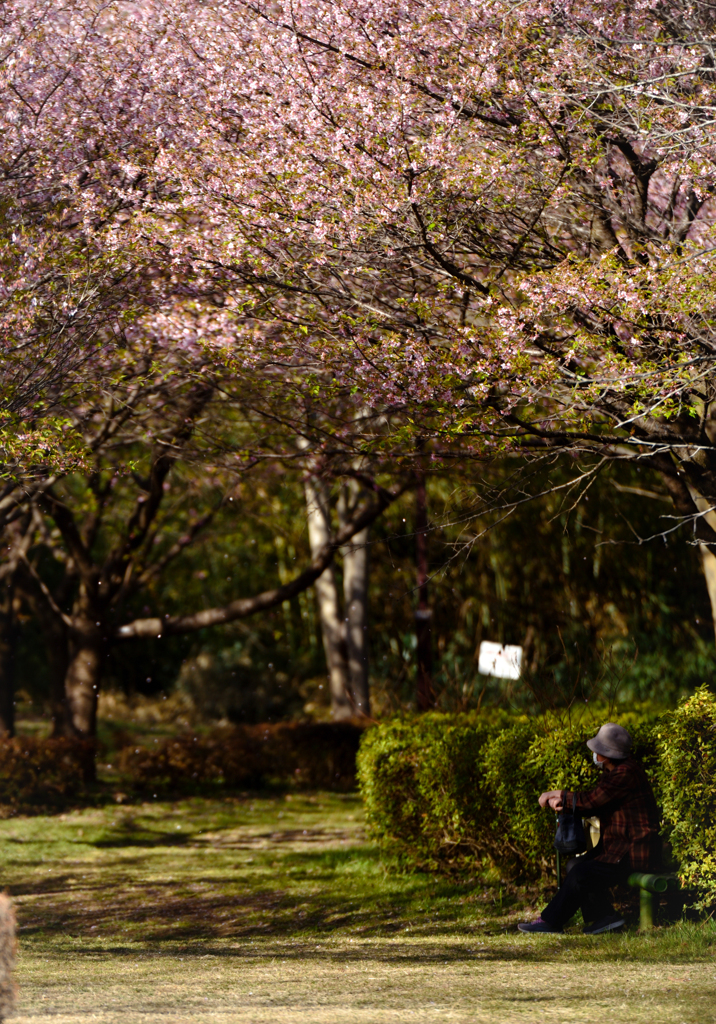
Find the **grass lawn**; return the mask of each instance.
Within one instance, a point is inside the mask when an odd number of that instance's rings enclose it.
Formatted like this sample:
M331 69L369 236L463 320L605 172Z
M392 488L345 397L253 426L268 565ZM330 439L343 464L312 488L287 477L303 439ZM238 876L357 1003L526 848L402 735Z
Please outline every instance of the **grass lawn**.
M716 1021L716 928L686 924L658 930L651 936L520 936L514 926L537 895L484 884L457 886L425 876L387 874L362 832L359 798L320 793L170 802L82 810L54 817L15 818L0 822L0 847L5 885L16 901L20 925L17 1024L92 1022L115 1024L143 1021L279 1024L395 1024L412 1021L466 1024L517 1022L698 1024Z

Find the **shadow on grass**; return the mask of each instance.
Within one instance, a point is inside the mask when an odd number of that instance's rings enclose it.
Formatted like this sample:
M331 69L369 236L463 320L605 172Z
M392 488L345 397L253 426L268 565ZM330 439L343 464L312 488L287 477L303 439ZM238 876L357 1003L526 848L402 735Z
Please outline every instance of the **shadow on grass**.
M284 943L273 941L269 943L226 947L165 943L138 952L136 946L106 944L98 948L77 950L77 955L91 957L110 955L135 959L139 956L149 959L172 959L180 956L186 960L206 960L210 959L231 960L280 960L288 962L333 962L337 964L359 963L368 960L396 965L423 964L459 964L490 961L517 961L534 960L545 961L559 956L560 949L515 948L505 945L482 950L437 943L416 945L391 941L389 945L375 945L364 942L352 949L298 942Z
M677 925L663 933L649 936L611 934L598 937L573 936L525 938L516 934L486 941L474 935L465 943L441 941L436 937L418 942L394 940L380 942L375 939L346 940L340 945L318 939L285 941L267 936L262 939L218 945L211 942L148 941L138 949L137 944L97 943L92 947L73 948L73 957L92 959L111 957L157 961L181 958L187 963L199 961L252 961L345 966L369 962L396 967L417 966L436 967L476 964L545 964L570 961L613 963L688 964L711 962L716 941L716 928L710 921L697 925ZM42 956L66 959L66 951L47 951Z
M333 827L272 827L258 831L254 825L250 831L245 828L237 828L235 822L217 826L211 828L211 840L204 838L205 833L194 829L178 830L173 823L170 828L154 827L140 823L132 816L119 823L105 828L101 835L87 843L98 849L180 846L192 845L198 848L211 848L225 851L232 850L251 850L261 846L282 849L288 844L300 844L306 846L320 844L355 843L355 831ZM336 848L335 852L339 854L346 851Z
M146 879L147 869L156 868L157 860L149 861L148 842L132 842L127 845L138 848L138 856L104 862L101 875L78 880L83 868L43 877L32 884L10 885L11 895L37 897L20 905L20 928L24 934L59 932L74 936L111 935L127 931L148 942L190 939L308 936L324 937L349 930L353 934L380 936L394 935L407 927L434 934L454 934L462 927L455 918L456 900L476 899L474 887L424 876L386 876L380 866L378 853L373 846L354 846L350 848L283 852L277 861L274 850L260 850L255 857L232 866L197 863L197 871L179 878ZM107 847L105 839L92 845ZM501 897L500 911L509 901ZM169 862L161 873L171 870Z
M189 835L166 831L145 829L128 829L125 834L117 833L94 841L90 844L98 849L104 849L138 847L148 848L174 846L185 846L194 838Z
M83 846L96 849L101 861L63 863L64 871L47 874L35 855L24 862L43 874L33 882L8 886L18 898L21 935L93 940L81 955L136 954L138 942L148 956L208 956L357 961L372 958L389 962L423 963L510 960L539 963L569 955L615 959L651 957L649 940L631 936L532 938L518 935L506 913L536 898L536 892L455 882L427 875L387 875L381 867L379 853L373 845L335 846L340 829L296 828L248 833L233 826L223 841L221 828L212 827L210 840L189 826L180 833L167 826L156 827L128 819L105 828ZM659 936L652 956L680 963L716 946L716 930L684 940L675 929L668 942ZM356 831L344 834L355 844Z

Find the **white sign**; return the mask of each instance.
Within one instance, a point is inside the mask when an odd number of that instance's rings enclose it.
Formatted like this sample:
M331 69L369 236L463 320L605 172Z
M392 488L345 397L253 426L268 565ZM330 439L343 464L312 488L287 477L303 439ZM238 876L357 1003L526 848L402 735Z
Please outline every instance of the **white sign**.
M498 643L483 640L480 645L478 668L479 673L506 679L519 679L521 673L522 657L522 647L517 645L502 645Z

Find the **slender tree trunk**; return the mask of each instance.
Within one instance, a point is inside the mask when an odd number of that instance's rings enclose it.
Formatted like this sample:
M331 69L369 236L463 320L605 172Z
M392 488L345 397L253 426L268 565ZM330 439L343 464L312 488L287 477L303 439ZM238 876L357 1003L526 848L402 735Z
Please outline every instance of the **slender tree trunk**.
M715 636L716 638L716 556L710 547L702 544L700 550L703 570L711 608Z
M341 617L339 596L333 568L331 564L314 583L324 648L328 670L332 717L337 721L352 717L353 709L351 704L344 624ZM327 496L320 481L310 477L305 485L309 539L313 557L330 540Z
M85 620L78 620L72 632L70 646L70 656L65 679L65 692L70 726L72 734L82 739L92 739L96 736L97 704L105 651L100 629L92 622Z
M714 632L716 639L716 552L713 547L706 544L699 545L705 581L710 602ZM711 510L711 502L699 495L694 489L690 488L692 499L699 511L704 514L704 518L712 530L716 530L716 512Z
M14 704L16 680L17 625L15 603L16 597L14 579L9 575L2 583L2 598L0 602L0 737L8 738L14 736L15 730Z
M369 561L368 556L368 541L369 529L365 528L354 536L351 541L343 550L343 573L346 639L349 679L355 714L370 717L370 705L367 626ZM343 494L339 509L339 517L347 519L347 503ZM352 482L350 488L353 505L357 497L358 485Z
M370 707L367 622L368 600L368 528L357 533L345 551L343 564L344 570L344 584L346 639L350 685L356 713L365 716L370 716Z
M23 595L21 581L23 573L22 560L26 555L34 535L31 515L25 514L18 520L6 526L3 532L4 548L7 553L0 582L0 736L11 737L15 735L15 702L18 630L18 614L22 605Z
M696 509L701 514L693 523L694 536L701 540L700 549L704 576L711 607L714 630L716 639L716 552L712 542L716 532L716 511L712 510L716 502L708 499L698 492L688 480L685 473L671 456L654 456L651 461L659 471L678 515L687 519L693 516Z
M420 711L428 710L436 706L432 680L432 610L428 604L427 500L424 474L421 469L416 488L416 521L415 525L416 563L418 595L417 607L415 611L417 667L417 704Z

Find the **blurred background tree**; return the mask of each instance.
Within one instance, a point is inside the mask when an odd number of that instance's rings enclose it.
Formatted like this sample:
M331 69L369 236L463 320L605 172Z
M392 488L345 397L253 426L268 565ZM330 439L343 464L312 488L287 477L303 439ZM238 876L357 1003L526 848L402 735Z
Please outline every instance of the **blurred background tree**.
M705 512L716 498L716 406L714 400L713 154L703 135L710 130L711 56L701 40L710 18L685 3L666 16L660 7L629 10L630 34L610 18L596 48L591 30L599 4L546 22L542 6L496 4L479 24L470 5L389 5L377 23L373 5L162 5L88 7L73 0L58 13L30 0L16 0L0 17L6 55L5 165L0 199L3 329L0 521L6 550L0 608L3 731L12 730L11 680L52 712L77 689L85 707L71 728L89 736L100 682L132 693L182 691L197 714L213 720L368 712L371 686L373 713L507 701L528 708L615 692L666 702L712 671L712 618L690 540L700 540L707 579L716 524ZM407 488L402 499L317 582L279 593L345 521L348 483L372 490L377 474ZM485 639L521 644L527 665L519 688L483 679L476 664ZM137 415L131 388L132 362L146 348L153 353L137 384L144 404ZM655 60L674 72L661 78L658 108L642 88ZM250 620L226 608L269 592ZM367 595L354 565L368 550L371 567ZM244 489L240 515L227 507L236 487ZM651 136L631 136L648 111ZM534 96L553 96L538 118Z
M616 465L603 472L575 509L567 485L575 470L569 463L535 468L530 483L534 496L528 501L522 472L519 494L510 489L510 461L498 466L437 472L427 475L428 517L427 545L433 663L432 685L436 707L455 710L502 702L528 710L609 696L667 704L711 676L716 662L709 600L697 548L676 529L668 497L657 474ZM330 683L313 587L269 611L235 623L185 635L115 644L108 656L103 687L134 695L184 694L200 719L248 722L331 716ZM236 502L223 506L198 544L190 547L137 597L131 614L179 613L185 607L211 607L269 587L310 557L303 475L273 464L240 485ZM374 716L417 708L415 500L408 492L371 528L368 615L369 678ZM52 681L39 621L24 608L18 615L17 678L19 688L39 706L50 705ZM525 670L519 683L511 683L479 675L478 656L481 640L523 645ZM338 591L342 595L342 560L334 565ZM331 491L334 518L340 489ZM192 489L179 478L178 489Z

